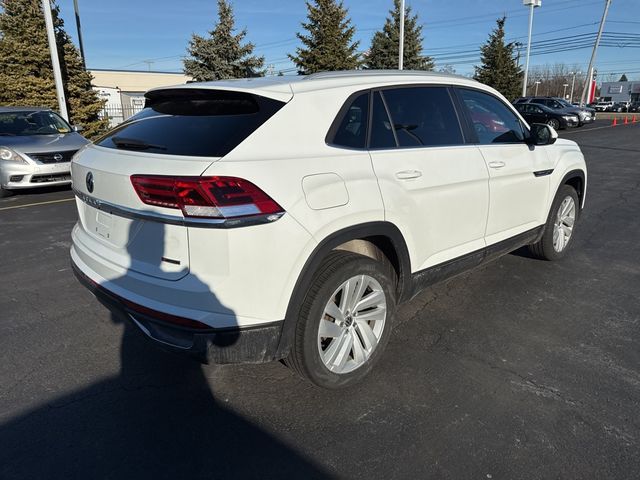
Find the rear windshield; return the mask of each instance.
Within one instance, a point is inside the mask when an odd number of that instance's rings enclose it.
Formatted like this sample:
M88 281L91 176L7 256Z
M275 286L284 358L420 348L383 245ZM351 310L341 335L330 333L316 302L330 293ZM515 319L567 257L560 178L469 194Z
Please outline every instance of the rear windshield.
M188 89L178 89L148 92L145 108L133 117L109 132L97 141L97 145L109 148L188 156L222 157L228 153L264 123L285 104L282 102L255 95L241 92Z

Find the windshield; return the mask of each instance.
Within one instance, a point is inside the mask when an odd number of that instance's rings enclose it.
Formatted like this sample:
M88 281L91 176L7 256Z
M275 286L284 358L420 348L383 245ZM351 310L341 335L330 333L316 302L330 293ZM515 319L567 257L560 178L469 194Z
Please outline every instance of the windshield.
M573 107L573 105L567 101L565 100L559 99L558 102L562 105L566 107Z
M53 112L49 111L14 111L10 112L0 112L0 135L13 136L23 136L40 135L63 134L71 132L71 127L59 116Z

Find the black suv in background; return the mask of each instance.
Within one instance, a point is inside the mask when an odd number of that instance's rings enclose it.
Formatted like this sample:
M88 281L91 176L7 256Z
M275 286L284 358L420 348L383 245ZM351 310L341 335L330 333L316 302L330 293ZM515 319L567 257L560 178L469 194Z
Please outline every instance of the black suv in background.
M543 123L552 127L556 130L564 129L570 127L577 127L579 124L579 118L577 114L571 114L556 110L550 108L540 104L528 103L519 103L514 106L529 124L538 123Z
M558 97L538 96L520 97L512 103L515 105L520 104L532 103L542 105L564 115L569 115L573 114L578 116L579 120L578 127L596 120L596 111L590 108L575 106L563 99Z

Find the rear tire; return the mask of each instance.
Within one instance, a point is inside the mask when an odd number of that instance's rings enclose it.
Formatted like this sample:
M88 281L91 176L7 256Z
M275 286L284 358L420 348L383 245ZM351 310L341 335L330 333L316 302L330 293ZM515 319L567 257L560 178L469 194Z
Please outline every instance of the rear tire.
M388 341L392 328L396 305L396 275L388 261L379 261L350 252L333 251L326 259L316 273L301 306L292 347L286 363L302 377L320 387L330 389L345 388L363 379L379 359Z
M555 197L546 223L544 229L544 233L540 240L534 244L529 245L530 252L537 258L553 261L563 258L566 254L568 249L573 242L575 234L575 228L579 218L580 208L579 199L577 193L574 188L565 184L560 187Z
M547 124L556 130L559 130L560 128L560 123L557 119L553 119L553 118L549 120L548 120Z

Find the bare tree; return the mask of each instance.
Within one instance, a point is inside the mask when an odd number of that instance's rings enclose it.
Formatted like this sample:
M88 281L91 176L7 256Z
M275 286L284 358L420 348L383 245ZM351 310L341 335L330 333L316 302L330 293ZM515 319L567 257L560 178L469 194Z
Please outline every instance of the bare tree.
M536 90L538 95L554 96L561 97L564 95L569 95L575 73L575 89L578 90L580 86L584 85L586 75L583 73L577 73L581 70L579 65L569 65L562 63L551 64L531 67L530 71L527 89L530 94L535 94Z

